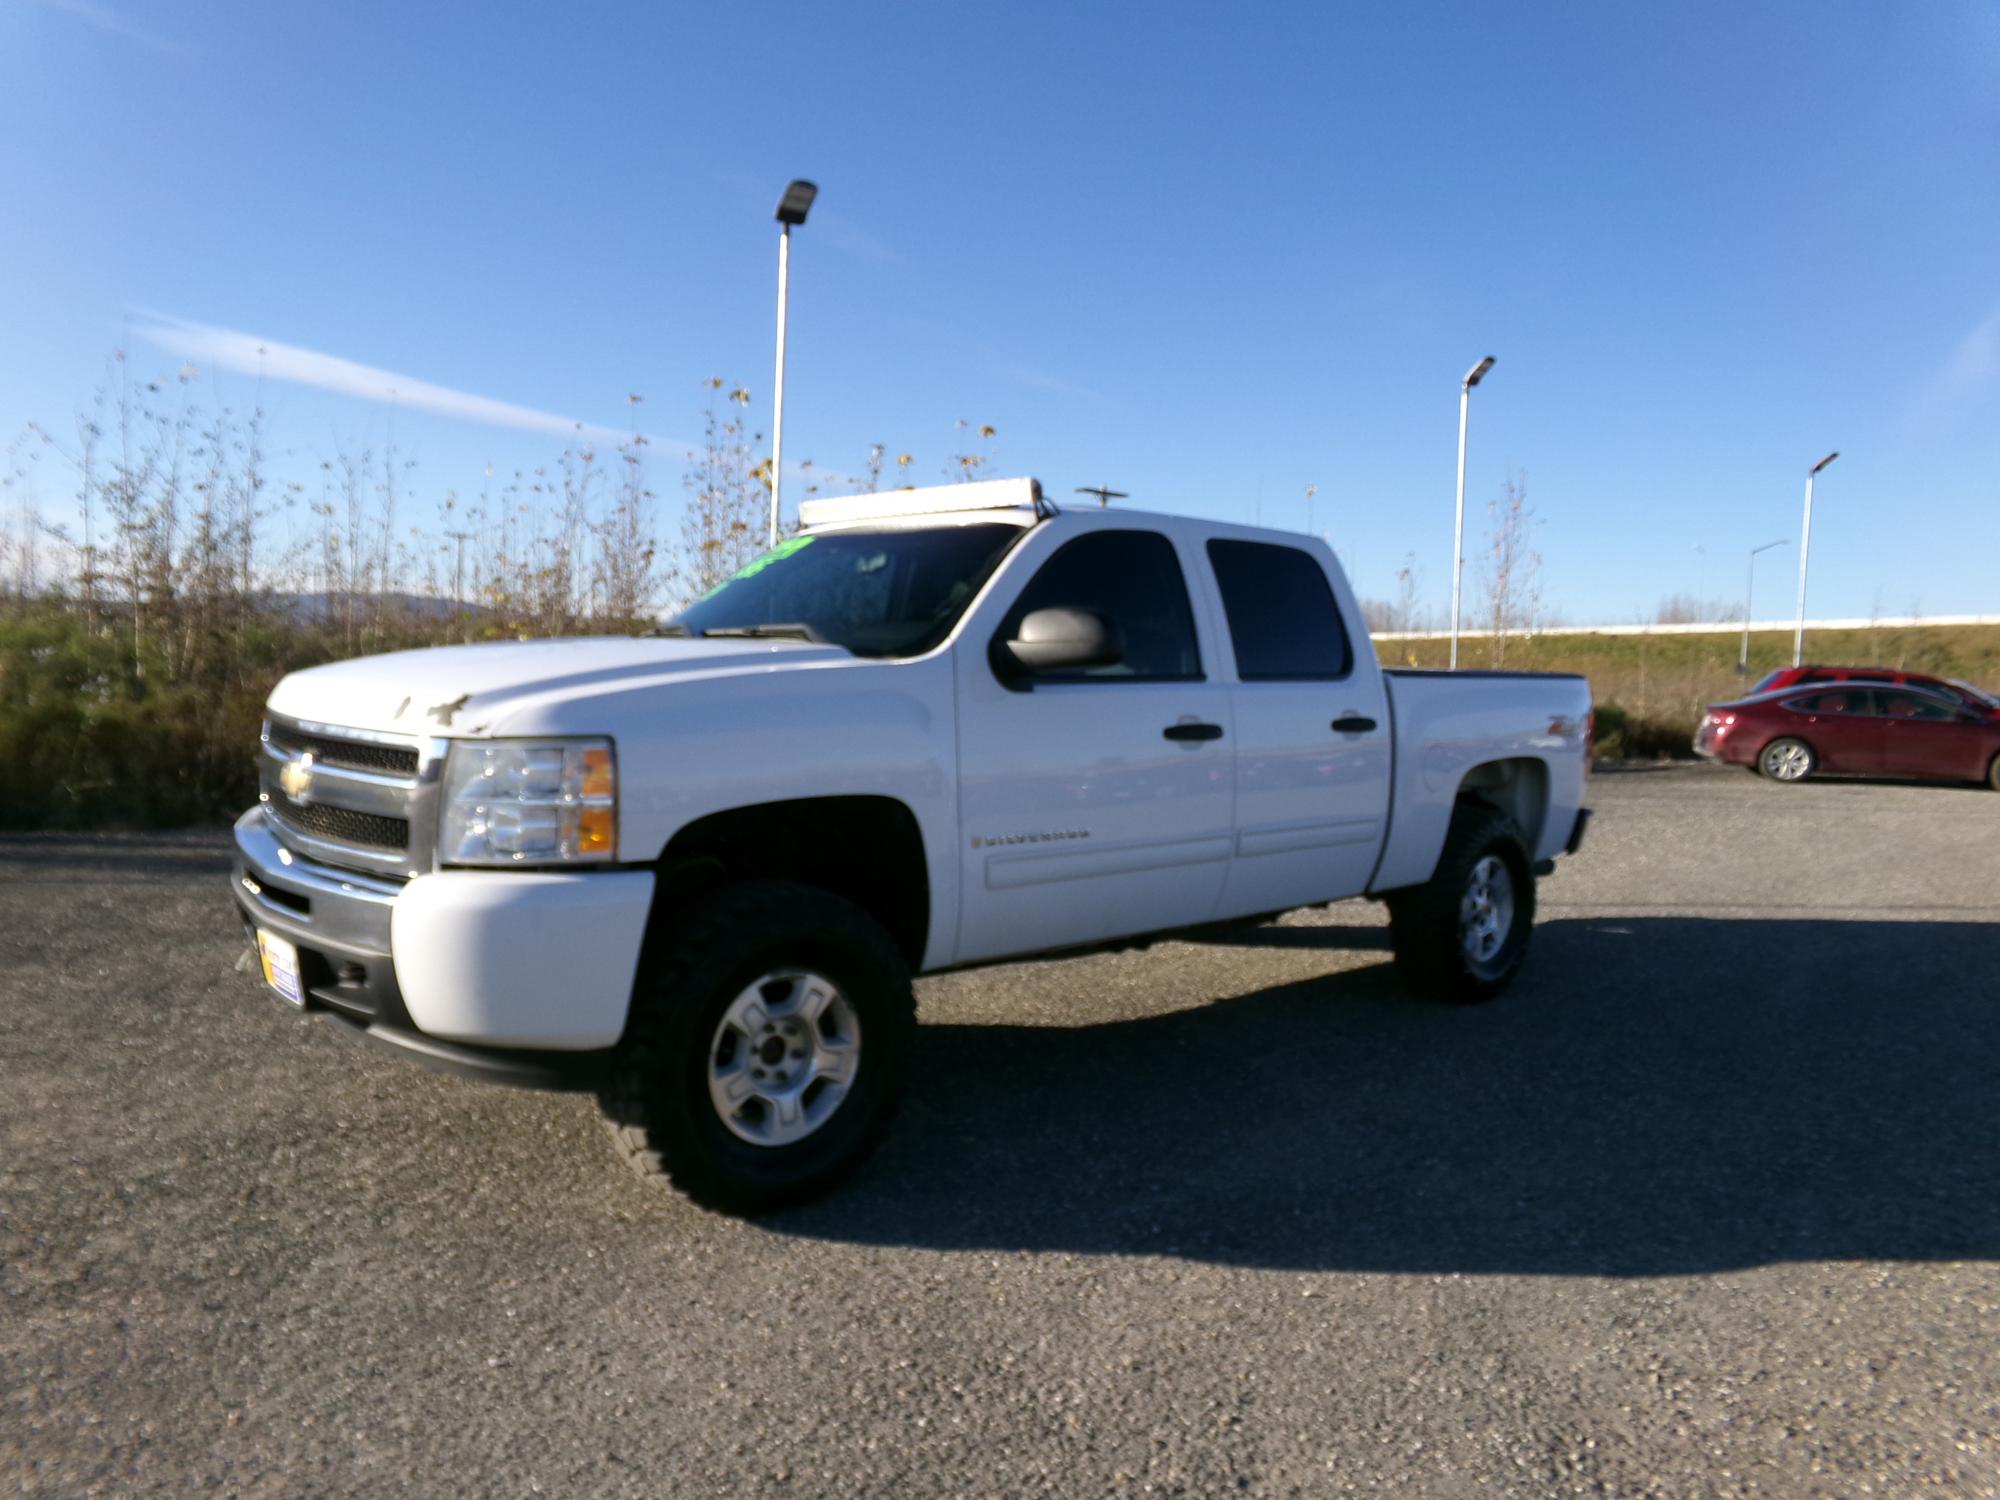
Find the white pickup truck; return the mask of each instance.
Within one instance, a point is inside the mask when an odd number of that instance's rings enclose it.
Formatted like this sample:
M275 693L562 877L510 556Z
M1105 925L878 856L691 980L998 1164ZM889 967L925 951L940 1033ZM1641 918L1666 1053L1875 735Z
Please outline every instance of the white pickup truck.
M849 1174L882 1136L913 1062L913 974L1109 943L1352 897L1386 898L1397 965L1416 988L1460 1001L1490 998L1511 980L1529 944L1537 877L1583 836L1591 701L1581 677L1382 671L1337 560L1322 543L1264 529L1131 511L1055 512L1031 479L807 503L801 530L650 635L451 646L348 661L290 674L273 690L260 752L260 802L237 822L232 893L279 995L420 1061L509 1082L596 1090L621 1155L706 1205L749 1213L803 1200Z

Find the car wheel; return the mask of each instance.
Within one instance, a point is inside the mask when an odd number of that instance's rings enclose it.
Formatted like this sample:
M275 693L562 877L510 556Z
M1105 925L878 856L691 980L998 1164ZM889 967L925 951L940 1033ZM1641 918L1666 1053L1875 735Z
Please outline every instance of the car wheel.
M651 942L628 1024L599 1096L604 1118L620 1155L639 1175L667 1183L708 1208L751 1215L807 1201L851 1175L880 1142L903 1092L916 1019L908 965L882 928L855 905L818 889L776 882L750 882L724 888L694 904Z
M1996 791L2000 791L2000 754L1997 754L1989 766L1986 779L1989 786Z
M1771 741L1759 755L1758 766L1762 774L1772 780L1788 783L1801 781L1811 776L1816 767L1816 757L1810 746L1795 738L1782 738Z
M1466 801L1455 812L1437 868L1428 884L1389 895L1392 946L1399 973L1411 988L1428 996L1464 1003L1480 1003L1498 996L1514 978L1528 951L1535 908L1535 880L1525 842L1513 820L1486 804Z

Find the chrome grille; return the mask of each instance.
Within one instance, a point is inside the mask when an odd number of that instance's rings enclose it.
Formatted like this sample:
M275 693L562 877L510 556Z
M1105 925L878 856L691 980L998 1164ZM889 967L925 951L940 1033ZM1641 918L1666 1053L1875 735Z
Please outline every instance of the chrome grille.
M280 790L272 795L268 807L283 825L293 827L319 840L328 840L383 850L407 850L410 828L407 819L337 807L295 802Z
M419 761L417 747L340 739L330 735L314 734L273 724L267 734L268 742L292 756L310 752L318 763L410 778L416 777Z
M447 741L425 737L392 735L274 717L265 726L260 757L260 800L273 831L283 844L315 862L380 875L408 877L432 869L438 780Z

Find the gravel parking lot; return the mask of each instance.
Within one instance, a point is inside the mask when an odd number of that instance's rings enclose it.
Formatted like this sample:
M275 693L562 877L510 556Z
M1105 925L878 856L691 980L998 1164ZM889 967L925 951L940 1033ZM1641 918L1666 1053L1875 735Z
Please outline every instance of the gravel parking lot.
M1406 1000L1391 984L1380 909L1357 903L1222 939L923 981L918 1082L888 1147L842 1196L755 1226L706 1215L629 1177L602 1140L591 1102L438 1078L291 1015L240 972L221 835L0 839L0 1482L47 1494L1068 1495L2000 1495L2000 796L1967 788L1766 783L1704 768L1599 776L1591 843L1543 886L1542 922L1525 978L1496 1006L1456 1010Z

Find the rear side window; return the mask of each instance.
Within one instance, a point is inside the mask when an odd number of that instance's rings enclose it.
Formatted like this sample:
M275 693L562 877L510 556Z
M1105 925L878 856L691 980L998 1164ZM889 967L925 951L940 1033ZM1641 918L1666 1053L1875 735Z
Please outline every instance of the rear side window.
M1352 648L1323 567L1309 552L1283 545L1220 539L1209 541L1207 549L1223 600L1239 677L1245 681L1339 679L1347 676L1352 669Z
M1000 639L1010 639L1024 616L1043 607L1093 610L1116 624L1126 644L1122 661L1114 665L1076 673L1038 674L1037 680L1189 680L1201 677L1199 654L1184 576L1172 543L1160 533L1139 531L1095 531L1064 544L1032 577L1004 622Z

